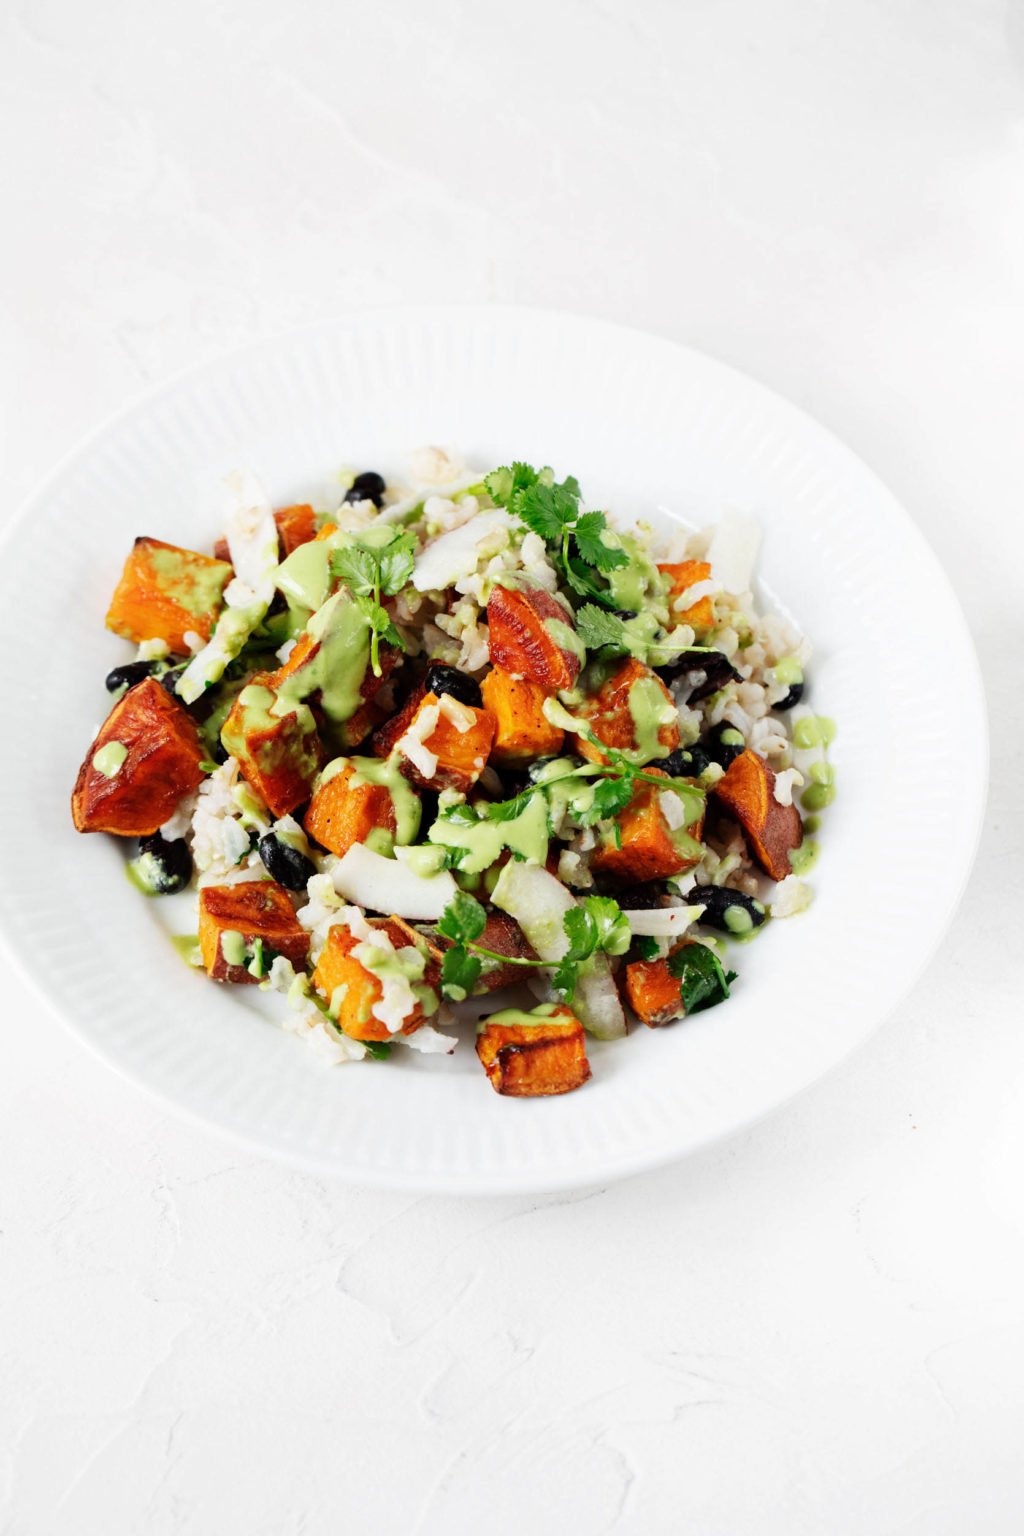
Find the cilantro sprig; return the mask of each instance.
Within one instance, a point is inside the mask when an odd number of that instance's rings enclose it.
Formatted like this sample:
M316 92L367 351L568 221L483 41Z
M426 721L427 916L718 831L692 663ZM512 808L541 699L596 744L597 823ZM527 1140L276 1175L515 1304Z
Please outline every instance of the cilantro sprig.
M688 1015L716 1005L729 997L731 983L736 980L736 972L725 971L718 957L710 947L699 943L689 943L675 951L668 959L668 968L671 975L681 981L680 993L684 1011Z
M581 512L580 504L581 491L577 480L571 476L557 483L550 468L537 469L518 461L495 470L485 478L485 485L493 501L511 512L532 531L542 538L561 566L567 584L576 594L611 610L617 605L607 583L599 578L629 563L627 552L606 542L604 536L609 531L605 513L598 511Z
M470 994L480 976L485 959L527 968L551 970L553 988L564 1000L570 1000L575 990L580 967L596 953L620 955L628 948L631 936L627 920L615 900L608 897L587 897L563 915L563 928L568 942L565 953L557 963L505 955L481 945L478 941L486 926L486 912L482 904L467 892L458 891L438 922L437 932L452 943L442 962L441 982L444 995L452 1001L461 1001Z
M415 536L398 528L376 529L364 536L350 536L349 542L332 552L330 563L332 575L348 587L368 622L371 634L371 665L374 676L381 677L380 644L382 640L404 649L402 638L381 601L382 597L397 595L408 582L413 572L416 544Z

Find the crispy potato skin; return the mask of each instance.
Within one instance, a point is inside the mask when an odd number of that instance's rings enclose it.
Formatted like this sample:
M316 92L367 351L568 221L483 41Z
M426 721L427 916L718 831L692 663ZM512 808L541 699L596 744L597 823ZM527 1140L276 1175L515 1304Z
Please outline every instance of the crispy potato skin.
M537 959L536 954L516 921L502 911L489 910L484 929L477 942L484 948L512 959ZM473 995L483 995L520 982L522 978L522 968L512 963L501 964L485 960L485 966L473 990ZM451 940L433 934L427 941L439 964L446 950L451 947Z
M145 639L162 639L174 654L187 656L190 649L184 635L192 632L207 642L221 606L219 596L214 604L196 612L180 600L190 578L211 585L220 593L233 575L231 564L155 539L140 536L134 543L112 597L105 622L109 629L136 644ZM169 553L177 558L180 580L185 584L175 596L175 583L157 568L157 562Z
M274 519L278 529L280 554L283 559L304 543L312 541L317 537L316 515L313 507L307 504L295 504L274 512ZM219 538L214 546L214 557L229 563L230 555L227 539Z
M495 717L496 727L491 758L497 765L557 755L564 743L564 732L550 723L543 714L545 691L540 685L524 677L518 679L501 667L494 667L484 679L481 688L484 706Z
M259 880L224 886L205 886L199 892L199 940L204 965L212 979L239 984L254 984L259 981L242 966L228 964L221 950L221 936L228 931L240 932L248 944L258 937L269 947L288 958L297 969L302 969L308 952L309 937L299 924L286 891L274 882Z
M710 628L714 622L714 610L712 598L707 594L689 607L676 609L676 604L689 588L709 579L711 575L711 565L706 561L688 560L683 562L660 564L657 569L668 578L670 585L669 600L675 622L689 624L696 631Z
M106 832L121 836L149 836L170 818L180 798L198 788L204 776L200 763L204 755L196 725L183 706L153 678L146 678L118 699L90 747L80 768L72 795L72 817L79 832ZM117 774L108 778L92 766L93 756L103 747L116 740L127 748L127 755Z
M775 774L765 761L747 748L732 763L712 790L714 797L739 823L745 835L752 855L773 880L782 880L792 873L791 852L800 846L803 838L803 825L796 805L780 805L774 795Z
M426 695L426 688L421 683L412 692L399 711L381 724L374 730L371 740L371 748L375 756L385 759L389 756L399 738L403 735L415 716Z
M477 1053L495 1092L507 1096L530 1097L564 1094L580 1087L591 1077L582 1024L565 1006L549 1019L532 1026L493 1024L485 1020L475 1040Z
M532 588L507 588L498 586L493 589L487 607L490 659L493 664L518 677L523 677L535 683L547 694L573 687L580 670L580 659L574 652L561 648L549 630L549 621L554 620L573 629L573 621L566 608L547 592Z
M304 819L304 827L307 834L323 847L339 856L344 854L354 843L363 843L374 829L381 828L394 834L397 826L392 798L386 786L366 784L352 786L353 770L348 768L336 774L315 791Z
M475 783L487 762L494 738L495 724L494 716L488 710L462 705L473 717L473 723L465 732L459 731L444 713L440 714L436 725L424 743L425 748L437 757L437 768L430 778L426 777L401 753L400 772L420 789L435 789L452 788L466 793ZM411 725L423 710L439 704L438 695L425 693L412 717Z
M677 875L699 862L698 858L686 856L675 847L658 799L659 791L655 785L640 783L629 805L616 821L620 845L611 840L603 843L596 849L592 858L592 868L629 884L644 883ZM687 829L690 835L699 841L702 829L702 821ZM660 770L650 767L645 771L667 779Z
M669 705L673 704L671 694L652 670L634 658L628 658L606 680L599 690L584 706L582 714L588 721L593 732L603 744L619 750L632 750L637 746L635 725L630 710L630 692L635 683L643 679L654 679ZM677 719L659 727L658 740L668 753L679 747L679 729ZM603 764L608 761L598 748L580 736L577 750L591 761Z
M685 1011L681 996L681 979L671 975L665 958L656 960L632 962L626 966L626 992L629 1003L637 1017L649 1027L661 1027L684 1015ZM675 947L682 948L684 944Z
M327 940L313 974L313 983L329 1003L336 989L341 986L348 987L339 1011L338 1026L351 1038L364 1041L382 1041L388 1039L390 1032L382 1021L373 1016L372 1009L383 997L383 988L379 979L364 968L351 952L361 943L344 924L338 923L329 929ZM397 949L413 945L426 948L423 940L406 924L397 919L388 917L370 921L370 926L383 929ZM401 1033L408 1035L420 1027L426 1017L420 1004L403 1025ZM439 967L432 956L428 961L423 979L424 985L439 989Z

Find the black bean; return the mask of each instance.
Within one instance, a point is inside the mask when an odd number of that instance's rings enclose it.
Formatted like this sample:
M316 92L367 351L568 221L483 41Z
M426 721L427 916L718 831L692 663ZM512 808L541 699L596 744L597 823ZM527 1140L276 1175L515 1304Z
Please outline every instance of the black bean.
M698 920L701 924L735 936L740 935L762 925L766 921L767 913L763 904L742 892L725 887L711 886L696 886L687 893L686 900L689 904L704 906L704 912Z
M614 616L626 621L634 619L637 615L636 611L621 609L619 610L613 610Z
M711 760L726 769L745 749L745 744L742 734L735 726L723 721L704 736L700 744Z
M117 666L108 673L105 680L105 688L113 694L120 689L132 687L152 674L154 667L154 662L141 660Z
M786 711L794 707L803 698L806 684L802 681L792 685L783 699L775 703L773 707L776 711Z
M478 708L482 707L482 697L479 682L455 668L439 663L432 663L428 666L424 681L427 691L439 696L446 694L469 706Z
M364 500L370 500L379 508L382 504L386 484L383 478L379 473L372 471L366 471L356 476L350 488L345 494L344 501L348 503Z
M260 857L267 871L274 880L287 889L305 892L308 880L317 872L313 862L299 850L281 840L272 833L267 833L258 843Z
M696 702L717 692L729 682L739 680L740 675L722 652L691 649L682 652L655 670L663 682L670 683L684 677L703 678L695 682L689 695L688 702Z
M185 839L167 840L159 833L140 839L138 855L131 863L133 875L137 882L153 894L172 894L187 887L192 877L192 858Z
M698 743L689 747L676 749L667 758L655 761L652 766L660 768L672 777L683 778L698 778L712 761L707 751Z

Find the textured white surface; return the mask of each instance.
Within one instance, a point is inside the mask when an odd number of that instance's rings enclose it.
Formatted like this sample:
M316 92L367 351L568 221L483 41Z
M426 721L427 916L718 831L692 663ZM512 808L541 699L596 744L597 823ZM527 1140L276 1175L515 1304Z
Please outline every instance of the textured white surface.
M0 178L7 217L0 249L0 489L9 508L77 437L151 381L240 339L333 309L390 300L492 298L565 306L653 328L722 356L802 403L860 452L904 501L957 581L991 688L994 788L977 874L942 956L881 1036L833 1078L753 1132L683 1166L586 1196L467 1203L356 1191L280 1171L167 1118L85 1056L13 982L3 983L0 1511L12 1533L271 1533L600 1531L863 1536L1016 1532L1024 1497L1018 1433L1024 1406L1024 1054L1013 955L1022 906L1019 665L1004 658L1020 637L1024 252L1024 28L1019 7L945 2L481 5L63 4L0 7Z

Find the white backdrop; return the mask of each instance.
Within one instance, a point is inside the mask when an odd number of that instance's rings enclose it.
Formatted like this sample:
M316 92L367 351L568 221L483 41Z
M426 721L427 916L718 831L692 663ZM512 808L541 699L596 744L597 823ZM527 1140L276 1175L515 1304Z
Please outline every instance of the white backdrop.
M172 371L286 324L385 301L494 299L562 307L636 324L704 348L794 398L857 449L902 498L954 578L982 655L993 723L993 786L978 867L961 915L925 979L875 1041L829 1080L742 1138L660 1174L571 1197L466 1202L359 1191L283 1171L170 1118L93 1062L11 977L0 978L0 1528L22 1536L409 1534L619 1532L634 1536L954 1536L1019 1532L1024 1514L1024 1048L1015 947L1022 913L1020 645L1024 372L1024 9L983 0L539 0L418 3L0 0L0 485L3 517L83 431ZM12 679L44 637L3 636ZM10 687L3 731L26 730ZM875 826L886 881L884 806Z

